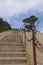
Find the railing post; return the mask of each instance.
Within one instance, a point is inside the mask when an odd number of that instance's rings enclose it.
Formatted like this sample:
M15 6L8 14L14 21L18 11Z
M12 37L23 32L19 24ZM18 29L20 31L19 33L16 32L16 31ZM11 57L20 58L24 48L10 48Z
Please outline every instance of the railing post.
M26 46L26 31L24 31L24 42Z
M33 53L34 65L37 65L36 58L36 53L35 42L34 30L32 30L32 36L33 48Z

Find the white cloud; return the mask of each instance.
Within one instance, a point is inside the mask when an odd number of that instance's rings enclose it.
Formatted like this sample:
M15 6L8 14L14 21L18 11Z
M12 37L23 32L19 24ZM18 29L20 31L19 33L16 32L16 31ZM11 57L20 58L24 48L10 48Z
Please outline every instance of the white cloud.
M0 0L0 16L5 17L9 17L13 15L14 14L18 14L24 12L28 11L26 10L35 9L33 10L37 9L36 10L38 9L39 11L43 11L42 4L43 6L43 1L41 0Z
M40 32L43 33L43 28L42 29L41 27Z

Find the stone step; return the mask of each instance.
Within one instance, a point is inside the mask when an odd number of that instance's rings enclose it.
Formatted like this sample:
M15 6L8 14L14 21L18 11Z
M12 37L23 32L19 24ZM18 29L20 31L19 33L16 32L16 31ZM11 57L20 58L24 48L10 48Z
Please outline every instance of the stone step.
M23 46L18 45L20 46L14 45L12 46L0 46L0 48L8 48L6 47L13 48L11 47L16 48L23 48L25 46L21 45Z
M0 48L0 52L4 51L8 52L6 51L12 52L10 51L14 52L17 52L22 51L20 52L25 51L27 51L25 49L21 48Z
M18 51L16 52L21 51L25 51L23 44L22 46L16 46L18 45L14 46L0 46L0 52L7 51L11 51L15 52ZM9 45L10 45L10 44L9 43Z
M15 35L16 36L6 36L2 39L20 39L22 37L19 37Z
M22 40L18 39L3 39L3 41L11 41L18 42L22 42Z
M13 44L18 45L22 45L24 43L17 43L14 41L7 40L9 41L4 40L6 41L0 41L0 45L3 44ZM17 42L18 42L18 41L17 40Z
M21 39L21 37L19 36L13 35L15 36L8 35L3 38L4 39Z
M18 44L12 43L9 42L9 43L2 42L4 43L0 43L0 46L23 46L23 44L17 43Z
M27 58L25 57L0 57L0 60L27 60Z
M27 58L25 57L0 57L0 64L13 64L11 63L15 64L22 63L27 63Z
M17 47L18 48L14 47L2 47L1 46L0 51L3 50L7 50L5 51L10 50L14 50L12 51L19 50L23 50L23 48Z
M15 44L22 44L22 41L20 40L4 40L2 41L1 39L0 44L8 44L6 43L12 44L10 43Z
M13 65L17 64L21 64L26 63L28 62L25 60L8 60L4 59L6 60L0 60L0 65L3 64L15 64Z
M0 50L0 52L25 52L27 50Z
M3 51L13 51L11 50L16 51L24 51L22 50L26 51L25 50L21 48L17 49L19 48L7 48L9 49L5 48L1 48L0 51L0 52Z
M25 50L0 50L0 52L25 52Z
M7 45L4 41L3 45L1 42L0 46L23 46L23 44L19 44L21 43L18 44L14 43L9 43L11 44L7 43Z
M20 64L0 64L3 65L27 65L27 63L22 63Z
M16 34L14 35L8 35L3 38L7 38L5 37L9 38L13 37L16 38L14 37L18 38L16 37L20 38L20 36Z
M0 49L22 49L24 47L22 46L0 46Z
M26 52L0 52L0 54L26 54Z
M20 52L0 52L0 57L11 57L22 56L26 56L26 52L22 52L18 51Z
M26 54L0 54L0 57L22 57L26 56Z

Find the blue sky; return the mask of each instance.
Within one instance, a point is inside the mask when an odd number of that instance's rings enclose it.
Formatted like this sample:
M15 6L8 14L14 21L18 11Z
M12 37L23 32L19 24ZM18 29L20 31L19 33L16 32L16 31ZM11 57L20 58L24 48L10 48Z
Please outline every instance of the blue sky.
M29 17L31 15L35 15L39 18L40 22L40 23L37 29L42 32L43 32L43 0L0 0L0 17L1 17L5 20L9 22L11 24L12 28L20 28L22 23L21 20L22 22L23 18Z

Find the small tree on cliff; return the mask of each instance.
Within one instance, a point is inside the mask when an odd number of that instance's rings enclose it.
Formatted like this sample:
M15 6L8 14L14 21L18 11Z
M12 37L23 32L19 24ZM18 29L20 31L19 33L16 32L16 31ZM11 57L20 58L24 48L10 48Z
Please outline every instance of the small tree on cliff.
M36 16L30 16L29 18L25 18L23 21L23 22L25 25L25 29L26 29L32 32L32 37L33 47L33 51L34 61L34 65L37 65L36 60L36 55L35 42L35 24L38 19Z

